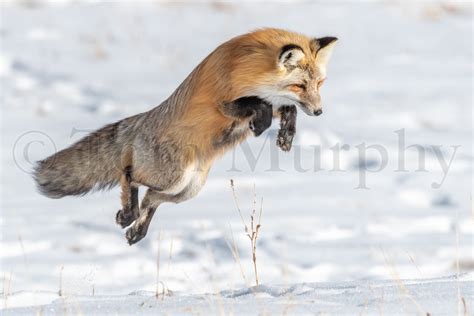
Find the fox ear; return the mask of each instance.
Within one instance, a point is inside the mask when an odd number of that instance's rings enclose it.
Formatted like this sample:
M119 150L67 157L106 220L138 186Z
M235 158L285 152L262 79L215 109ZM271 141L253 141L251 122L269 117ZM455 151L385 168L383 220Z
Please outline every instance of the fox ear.
M285 45L281 50L279 57L279 66L287 68L289 70L295 68L300 60L305 57L303 50L300 46L292 44L288 45Z
M332 51L338 39L335 37L325 37L321 38L313 39L312 43L313 51L315 51L316 57L316 63L322 65L326 65L331 57Z

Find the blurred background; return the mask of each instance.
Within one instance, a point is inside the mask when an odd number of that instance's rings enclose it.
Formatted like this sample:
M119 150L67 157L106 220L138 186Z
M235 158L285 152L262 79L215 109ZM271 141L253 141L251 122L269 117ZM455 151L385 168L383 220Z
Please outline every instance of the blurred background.
M233 199L229 181L233 178L244 218L249 219L256 189L258 208L263 197L263 215L257 252L260 280L267 284L375 279L440 277L474 269L472 193L472 6L471 2L427 1L390 1L194 2L128 1L102 4L77 1L2 1L0 34L1 126L1 276L9 282L10 290L57 290L61 274L63 291L78 294L124 294L140 289L155 290L157 254L160 247L161 281L173 291L204 292L237 287L252 283L251 249ZM291 153L283 153L274 146L278 122L260 138L253 138L226 155L213 167L206 186L196 198L178 205L163 204L154 218L146 239L130 248L121 231L114 221L119 205L119 189L92 194L82 198L47 199L36 192L30 173L33 162L69 145L97 127L158 106L207 54L225 40L260 27L284 28L317 37L336 36L340 39L328 67L328 79L322 89L324 116L313 118L299 112L295 145ZM377 149L362 149L371 145L385 148L386 156ZM229 246L234 244L240 259L236 260ZM400 171L400 159L404 161L406 171Z

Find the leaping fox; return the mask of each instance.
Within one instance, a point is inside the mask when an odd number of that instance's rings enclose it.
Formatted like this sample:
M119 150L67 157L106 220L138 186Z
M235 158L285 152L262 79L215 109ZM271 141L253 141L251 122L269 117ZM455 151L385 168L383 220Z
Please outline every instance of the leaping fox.
M108 189L120 183L122 208L116 215L116 222L123 228L130 226L125 233L130 246L145 237L153 215L160 204L166 202L178 203L194 197L205 183L210 167L217 158L252 134L258 136L271 125L273 117L278 115L277 109L286 105L298 105L307 115L320 115L322 111L319 90L326 77L326 66L337 37L326 37L314 39L296 33L278 29L261 29L232 39L219 46L198 65L169 98L153 109L106 126L90 134L69 147L39 162L34 171L34 177L41 193L51 198L59 198L69 195L83 195L94 189ZM149 188L139 206L138 202L139 185Z

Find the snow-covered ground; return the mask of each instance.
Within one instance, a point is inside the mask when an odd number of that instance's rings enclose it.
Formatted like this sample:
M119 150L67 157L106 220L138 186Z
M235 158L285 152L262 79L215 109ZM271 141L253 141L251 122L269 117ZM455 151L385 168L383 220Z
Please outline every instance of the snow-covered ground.
M55 301L49 305L28 307L6 310L3 315L52 315L59 314L96 315L115 314L131 315L137 313L155 315L159 314L188 315L208 315L212 314L223 315L241 314L248 315L282 315L305 314L314 315L331 314L365 315L369 314L430 315L468 315L466 297L460 297L460 303L457 307L458 293L462 293L468 297L473 297L472 274L457 279L447 278L401 281L397 282L369 281L318 283L307 283L282 286L261 286L219 292L211 294L199 294L189 295L182 293L156 296L156 292L136 291L126 295L69 296L58 298L58 293L32 292L13 293L8 299L13 300L21 300L33 296L43 296Z
M473 310L473 221L472 200L472 5L468 2L378 2L210 3L128 2L101 4L70 2L2 2L0 33L1 185L1 244L2 314L33 313L127 313L133 312L207 313L211 311L230 313L370 313L381 314L430 312L434 315L463 312L462 297L470 314ZM119 189L78 198L51 200L37 194L29 172L33 162L69 145L96 127L157 106L206 55L220 43L236 35L264 26L285 28L316 36L334 35L340 38L329 67L328 78L322 92L325 114L316 118L299 113L295 146L290 154L279 152L274 144L278 124L259 138L253 138L221 159L213 168L203 191L194 199L178 205L164 204L155 216L146 239L130 248L114 219L119 206ZM261 286L253 289L253 270L249 241L245 235L228 183L233 178L243 213L247 217L252 207L254 184L259 199L263 196L263 216L257 252ZM174 294L156 300L154 294L157 284ZM422 154L415 148L399 148L418 144Z

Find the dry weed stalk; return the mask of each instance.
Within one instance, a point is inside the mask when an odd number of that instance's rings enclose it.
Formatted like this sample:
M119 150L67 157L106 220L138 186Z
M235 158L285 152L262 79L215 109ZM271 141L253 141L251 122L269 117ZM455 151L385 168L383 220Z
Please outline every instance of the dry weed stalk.
M160 273L160 263L161 245L161 237L162 233L161 229L160 229L158 237L158 244L157 259L156 268L157 272L156 283L156 290L155 295L156 299L158 299L160 294L159 289L160 279L159 281ZM163 285L163 289L164 291L164 287Z
M378 311L378 314L382 316L384 315L383 310L384 301L385 293L383 287L382 290L381 288L382 292L380 299L376 299L376 307ZM376 297L376 294L372 285L369 284L368 287L374 297ZM362 313L361 314L362 316Z
M170 246L169 251L168 264L168 268L167 269L169 275L170 270L172 257L173 245L173 236L171 236Z
M414 259L407 250L406 253L410 260L413 264L419 273L421 277L422 279L423 277L423 275L420 269L419 268L419 267Z
M456 264L455 262L456 268L456 275L457 295L457 314L460 316L461 314L460 304L462 303L461 296L461 294L459 282L460 269L459 260L459 236L458 217L458 213L456 210L455 236L455 242L456 242L455 246L455 250Z
M11 282L12 278L12 272L9 273L8 280L7 278L7 274L5 271L3 281L3 288L4 304L4 308L6 309L8 305L8 297L10 293Z
M257 250L257 246L258 234L261 227L261 219L263 208L263 198L261 199L259 215L257 223L256 220L256 206L257 204L256 199L256 195L255 184L254 187L254 191L253 208L251 216L250 227L247 225L243 217L238 201L233 180L231 178L230 183L233 194L233 197L239 214L245 229L245 233L246 233L251 242L252 256L256 285L258 286L259 282L257 266L257 255L256 257Z
M214 254L213 254L211 246L207 242L206 244L206 248L208 252L212 264L212 268L208 270L209 276L213 290L215 299L215 301L213 302L217 303L218 310L218 314L221 315L233 315L233 313L226 312L225 307L223 302L223 298L220 291L219 291L213 275L211 271L214 271L216 266L216 262ZM211 305L210 305L212 309L212 301L209 301Z
M21 234L19 232L18 234L18 238L20 245L24 261L25 266L28 270L28 264L25 250Z
M158 244L156 268L157 271L156 276L156 284L155 297L158 301L161 295L161 300L164 300L165 295L172 295L173 293L171 290L166 287L164 282L160 280L160 265L161 249L162 235L162 231L161 227L159 232L158 239ZM170 252L168 264L168 272L170 268L171 255L172 247L172 239L171 241ZM160 288L160 286L160 283L162 288L160 292L159 286Z
M43 306L39 306L36 312L36 315L38 316L42 316L43 314L44 307Z
M247 279L241 263L240 257L237 246L235 240L232 228L230 224L229 223L229 227L231 234L232 245L226 238L226 241L229 248L230 249L236 263L238 264L242 278L244 282L244 283L248 285Z
M392 261L388 259L383 249L381 249L382 254L384 258L385 264L387 269L391 275L392 279L395 281L398 286L401 298L403 298L412 302L417 309L419 314L428 316L431 315L430 313L425 311L424 309L419 303L410 293L408 289L403 282L399 276L398 272L396 271L395 266Z
M63 278L63 274L64 266L61 266L60 270L59 279L59 287L58 294L61 298L62 297L64 293L63 292L63 283L62 285Z
M468 314L466 302L464 298L461 294L460 283L459 284L460 270L459 248L459 226L458 213L456 210L456 223L455 227L456 243L456 253L455 251L456 257L456 274L457 294L458 298L457 307L457 314L467 316ZM461 313L461 305L463 309L463 313Z
M468 316L468 313L466 301L464 297L462 297L461 300L463 306L464 312L463 316L464 314L464 316Z

